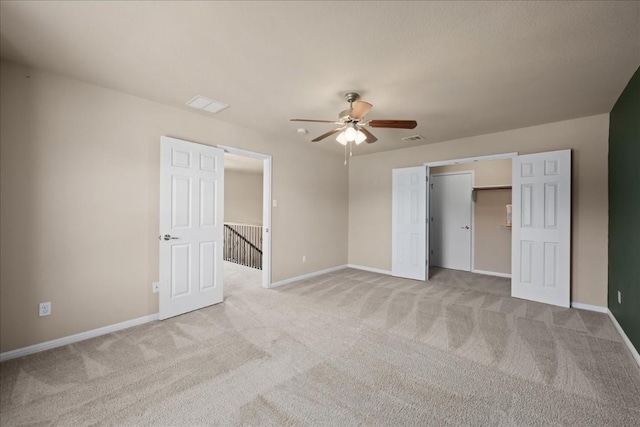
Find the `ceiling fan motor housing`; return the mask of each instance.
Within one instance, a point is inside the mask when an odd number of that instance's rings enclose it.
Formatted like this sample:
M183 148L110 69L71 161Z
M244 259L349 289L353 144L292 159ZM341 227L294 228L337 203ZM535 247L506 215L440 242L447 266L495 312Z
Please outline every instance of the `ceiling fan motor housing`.
M342 111L338 114L339 120L346 123L346 122L350 121L350 117L351 109L347 109Z
M345 100L350 103L355 101L359 99L360 97L358 93L352 92L350 92L345 94Z

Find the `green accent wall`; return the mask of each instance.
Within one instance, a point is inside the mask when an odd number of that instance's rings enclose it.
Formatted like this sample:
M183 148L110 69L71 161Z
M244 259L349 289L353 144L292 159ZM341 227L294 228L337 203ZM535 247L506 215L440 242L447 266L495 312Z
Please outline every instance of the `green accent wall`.
M609 208L608 286L608 306L635 347L640 351L640 67L629 82L610 113L609 152L608 164ZM618 303L618 291L622 291L622 304Z

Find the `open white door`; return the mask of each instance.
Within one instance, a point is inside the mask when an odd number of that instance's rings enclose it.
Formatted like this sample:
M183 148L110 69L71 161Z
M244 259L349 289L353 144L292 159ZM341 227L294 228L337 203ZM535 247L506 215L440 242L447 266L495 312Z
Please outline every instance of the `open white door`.
M392 188L392 276L421 280L427 280L426 253L427 240L426 229L426 166L397 169L393 169Z
M512 296L525 299L566 307L570 306L570 238L571 216L571 150L557 151L518 156L513 159L513 180L512 257Z
M443 268L467 271L471 271L472 223L472 203L473 173L469 171L457 172L431 175L430 187L430 224L431 239L430 243L431 265Z
M160 273L159 318L164 319L218 303L223 300L222 268L224 177L224 151L217 148L161 136L160 193Z

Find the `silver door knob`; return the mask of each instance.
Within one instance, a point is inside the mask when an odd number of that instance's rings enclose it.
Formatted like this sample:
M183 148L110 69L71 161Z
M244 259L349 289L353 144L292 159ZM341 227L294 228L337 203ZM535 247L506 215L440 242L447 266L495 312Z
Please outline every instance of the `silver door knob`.
M166 241L174 239L178 239L178 237L173 237L168 234L165 234L163 238Z
M467 226L463 226L460 228L464 229L468 229L471 227Z

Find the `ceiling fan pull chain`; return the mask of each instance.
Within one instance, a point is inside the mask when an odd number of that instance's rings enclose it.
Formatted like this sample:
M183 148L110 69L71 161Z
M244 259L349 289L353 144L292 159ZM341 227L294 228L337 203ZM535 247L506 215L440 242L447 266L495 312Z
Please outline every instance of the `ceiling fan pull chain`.
M347 163L347 146L345 143L345 157L344 164L346 167Z

